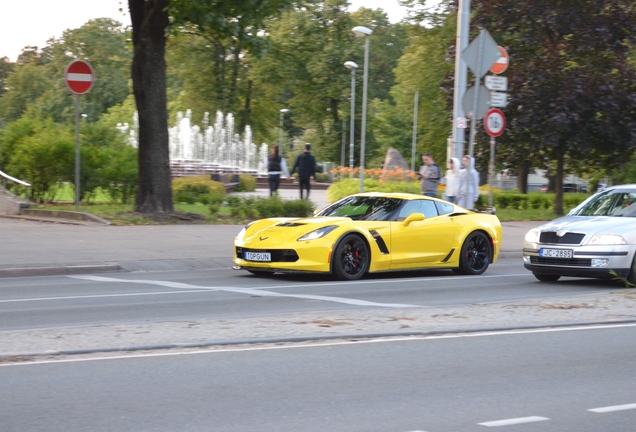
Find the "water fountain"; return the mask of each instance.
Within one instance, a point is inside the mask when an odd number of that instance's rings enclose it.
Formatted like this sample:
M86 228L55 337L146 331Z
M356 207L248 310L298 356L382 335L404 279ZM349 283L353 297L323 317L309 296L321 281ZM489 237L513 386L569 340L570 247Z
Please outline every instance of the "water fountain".
M228 114L224 117L223 112L217 111L214 124L209 126L209 113L205 113L201 127L192 123L192 112L188 109L185 115L180 111L177 115L176 125L169 129L169 148L172 177L221 173L230 174L247 173L256 175L264 173L266 169L264 162L268 153L268 146L264 143L259 147L252 142L251 128L247 125L243 138L238 133L234 133L234 118L232 114ZM128 142L134 147L138 147L137 134L137 115L135 112L134 127L126 123L117 125L118 129L127 136Z

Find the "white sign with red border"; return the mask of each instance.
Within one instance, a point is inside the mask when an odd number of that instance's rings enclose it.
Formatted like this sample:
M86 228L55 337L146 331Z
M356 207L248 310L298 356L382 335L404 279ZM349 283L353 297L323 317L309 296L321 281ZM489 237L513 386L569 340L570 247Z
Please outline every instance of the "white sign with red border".
M65 82L68 89L72 92L79 95L87 93L92 87L95 81L95 76L92 68L89 63L79 60L74 60L66 68L64 75Z
M484 118L484 127L486 131L490 136L495 137L502 135L505 129L506 125L506 119L504 113L500 110L495 108L488 111Z

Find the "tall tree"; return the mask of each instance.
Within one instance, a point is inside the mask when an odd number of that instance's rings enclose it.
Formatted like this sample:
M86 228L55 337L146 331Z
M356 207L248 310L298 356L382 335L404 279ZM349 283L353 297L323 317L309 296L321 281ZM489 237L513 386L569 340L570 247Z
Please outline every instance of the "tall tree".
M517 154L530 153L545 155L555 163L556 214L563 214L563 177L566 160L583 161L590 166L610 167L619 165L626 160L636 146L636 71L629 63L630 52L636 40L636 9L632 0L537 0L530 2L521 2L514 0L476 0L472 3L479 11L475 17L475 23L491 31L499 43L506 46L511 56L510 67L506 73L509 78L510 102L506 110L511 126L500 142L504 145L516 149Z
M166 97L166 68L165 57L166 37L170 30L176 32L191 24L202 31L214 31L227 37L245 38L249 35L256 36L266 19L276 15L283 9L292 4L294 0L245 0L238 2L234 0L128 0L133 30L133 44L134 50L132 70L133 88L139 115L139 184L136 201L136 210L146 213L172 212L173 208L170 179Z

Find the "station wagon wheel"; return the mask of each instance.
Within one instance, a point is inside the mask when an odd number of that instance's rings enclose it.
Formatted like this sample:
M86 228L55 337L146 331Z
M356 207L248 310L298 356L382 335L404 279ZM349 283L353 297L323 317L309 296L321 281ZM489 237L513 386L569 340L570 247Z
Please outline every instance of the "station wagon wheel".
M489 238L482 232L472 232L467 238L462 246L460 257L460 262L459 273L466 275L479 275L485 272L490 263L491 251L491 243Z
M362 277L369 268L370 256L368 249L364 241L358 235L352 234L348 234L339 241L334 250L332 258L332 270L335 277L340 280L356 280Z
M560 279L560 275L545 274L539 273L533 273L533 274L537 280L544 282L555 282L559 280Z

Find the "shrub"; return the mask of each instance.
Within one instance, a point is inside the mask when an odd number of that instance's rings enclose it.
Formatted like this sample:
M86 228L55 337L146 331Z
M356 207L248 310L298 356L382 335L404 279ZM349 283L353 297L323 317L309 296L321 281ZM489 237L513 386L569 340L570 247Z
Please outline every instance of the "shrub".
M238 192L248 192L255 191L256 187L256 178L251 175L247 174L239 174L239 184L234 190Z
M316 182L325 183L331 183L331 179L328 173L316 173L315 178Z
M414 182L391 181L383 182L379 180L366 178L364 181L364 188L365 192L370 192L374 191L381 192L396 192L420 194L420 189L419 184ZM347 196L355 194L359 192L359 179L344 179L330 185L327 191L328 201L334 202Z
M284 201L284 215L287 217L308 217L313 213L314 207L312 202L308 200L290 200L288 201Z
M174 202L184 202L190 204L201 202L205 204L210 202L210 195L225 196L225 186L223 183L211 180L206 174L201 176L181 177L172 181L173 195Z
M261 198L256 201L255 206L260 216L264 218L277 217L284 215L284 210L283 201L276 195L268 198Z

